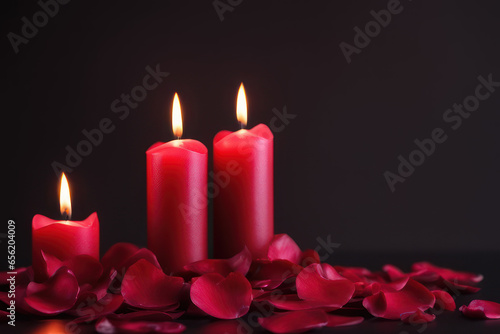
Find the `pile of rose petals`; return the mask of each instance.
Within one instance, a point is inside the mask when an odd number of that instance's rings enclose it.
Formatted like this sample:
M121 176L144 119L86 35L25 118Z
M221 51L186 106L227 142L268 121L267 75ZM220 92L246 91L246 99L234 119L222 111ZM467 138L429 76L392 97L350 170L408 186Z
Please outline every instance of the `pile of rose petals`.
M43 316L68 314L74 317L72 325L94 322L98 333L178 333L185 330L185 326L175 320L183 317L211 317L219 319L235 319L246 316L256 319L255 324L275 333L298 333L317 328L354 325L372 317L396 320L411 324L430 322L443 312L456 310L454 295L478 292L475 285L483 279L481 275L442 268L426 262L414 263L409 274L392 265L386 265L381 272L373 272L365 268L336 266L321 262L318 253L313 250L302 251L287 234L275 235L269 249L267 258L254 260L246 248L230 259L208 259L189 264L183 272L172 275L164 273L152 251L127 243L118 243L111 247L100 261L84 254L63 262L49 254L42 253L46 266L43 281L35 283L31 267L18 269L16 277L16 310L22 313ZM460 307L461 314L471 318L500 319L500 303L474 299L469 305ZM229 322L222 324L213 323L214 328L229 328L236 329L248 322ZM8 273L0 273L0 286L8 285ZM0 301L9 304L10 299L7 292L0 292ZM1 311L0 318L6 322L8 313Z

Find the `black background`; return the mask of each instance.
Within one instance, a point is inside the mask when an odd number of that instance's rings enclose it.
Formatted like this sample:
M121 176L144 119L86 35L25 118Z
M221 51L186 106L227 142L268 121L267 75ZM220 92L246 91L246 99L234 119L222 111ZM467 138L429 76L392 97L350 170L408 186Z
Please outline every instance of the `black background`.
M498 283L500 161L499 157L500 89L491 95L455 132L442 119L444 111L474 93L480 75L500 82L499 5L494 1L444 1L402 0L403 10L348 63L339 48L341 42L353 44L355 26L363 28L372 18L369 11L386 9L388 1L244 1L219 17L211 1L73 1L59 7L59 13L15 54L6 35L10 32L20 34L24 15L31 21L40 6L34 1L17 1L2 5L2 82L3 166L4 172L2 232L6 232L8 219L15 219L18 267L31 264L31 219L37 212L57 219L59 215L58 190L59 178L50 165L55 161L64 163L67 145L73 148L84 138L81 131L96 128L103 118L110 118L116 128L68 175L72 192L74 220L80 220L97 210L101 228L101 255L115 242L128 241L146 247L146 194L145 151L154 142L171 140L170 106L174 91L179 92L184 115L184 138L200 139L212 153L212 138L221 129L237 130L234 106L239 82L245 83L249 105L249 126L272 122L275 108L297 116L281 131L275 132L275 232L290 234L302 248L313 248L328 238L341 245L327 261L334 264L365 266L375 270L389 261L407 270L413 261L428 259L441 265L484 273L483 293L456 300L459 306L475 298L500 300ZM449 138L403 183L396 184L396 192L391 192L383 176L385 171L397 172L399 154L407 157L415 148L414 140L427 138L435 127L442 127ZM111 109L111 103L143 82L147 66L156 67L171 74L122 120ZM459 311L443 315L429 326L428 332L451 333L498 332L498 322L476 322L460 319ZM359 326L337 330L348 334L362 330L373 332L421 333L420 327L401 327L401 323L372 319ZM18 329L27 333L44 323L20 322ZM2 254L6 254L4 234L0 234ZM6 269L6 258L0 261L0 269ZM188 324L193 333L199 324Z
M101 228L101 254L117 241L128 241L146 247L146 194L145 151L153 142L173 140L169 119L172 94L179 93L184 114L184 138L195 138L207 145L211 156L213 136L221 129L236 130L235 99L240 81L245 83L249 105L249 126L272 121L274 108L297 116L281 131L275 133L275 232L290 234L302 248L315 248L318 238L330 238L341 245L337 252L500 251L498 206L500 182L499 169L500 88L454 131L442 119L444 111L474 92L479 74L500 81L499 6L495 1L402 1L403 10L358 54L354 54L349 65L338 46L342 42L353 44L355 30L373 19L369 11L387 8L388 1L243 1L225 14L222 22L210 1L73 1L59 7L59 13L15 54L6 36L10 31L20 35L23 15L30 19L41 8L33 1L16 2L4 8L2 53L4 68L2 98L4 138L4 231L10 218L17 222L18 265L30 265L30 222L36 212L58 219L59 215L58 192L59 179L50 165L55 161L64 163L67 145L75 148L84 137L81 130L95 128L103 118L110 118L116 127L68 176L72 192L73 219L80 220L97 210ZM403 183L396 184L396 192L391 192L382 174L387 170L397 172L398 154L407 157L415 147L414 140L428 138L436 126L444 129L449 138ZM111 102L141 83L149 65L171 74L121 121L111 109Z

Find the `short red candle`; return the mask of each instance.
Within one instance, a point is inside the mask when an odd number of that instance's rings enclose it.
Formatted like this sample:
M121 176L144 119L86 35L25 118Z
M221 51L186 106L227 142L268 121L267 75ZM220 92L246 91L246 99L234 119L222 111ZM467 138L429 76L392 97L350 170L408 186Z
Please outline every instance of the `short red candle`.
M147 210L148 232L148 248L156 254L159 262L166 273L174 273L182 271L185 264L208 258L207 235L207 149L200 141L186 139L184 140L175 140L165 143L157 143L150 147L146 153L147 157ZM174 123L174 132L178 138L183 133L176 129ZM174 97L174 108L176 103Z
M35 215L32 222L32 246L33 268L35 276L35 280L40 281L46 279L45 264L41 252L42 251L56 257L62 261L70 259L75 256L84 254L89 255L99 260L99 221L96 213L94 212L86 219L82 221L60 220L61 221L54 220L39 214Z
M273 135L269 128L262 123L249 130L242 129L235 132L221 131L214 137L214 176L227 180L221 184L219 193L214 195L214 255L218 258L227 258L241 251L247 245L254 258L264 258L267 254L267 249L274 233L273 176ZM246 123L246 114L244 119Z
M73 221L69 220L71 216L71 200L69 190L69 186L66 177L63 172L61 179L60 198L61 214L65 215L68 219L56 221L38 214L33 217L32 226L32 257L35 280L42 281L47 278L46 266L42 255L42 251L55 257L62 261L70 259L78 255L90 255L99 261L99 222L96 212L92 213L88 218L82 221Z

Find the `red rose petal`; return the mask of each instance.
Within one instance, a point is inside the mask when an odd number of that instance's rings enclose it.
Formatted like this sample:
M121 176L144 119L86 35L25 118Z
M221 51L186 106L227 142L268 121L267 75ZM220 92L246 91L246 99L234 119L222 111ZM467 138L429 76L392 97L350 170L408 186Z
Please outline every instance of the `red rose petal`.
M457 271L447 268L439 267L432 264L428 262L419 262L412 265L412 271L427 270L438 274L446 280L453 281L460 284L469 285L474 284L479 282L483 280L483 275L478 274L469 272L461 271Z
M253 261L247 276L254 288L260 288L273 289L278 287L286 280L291 277L297 276L303 269L302 267L287 260L257 260Z
M338 266L334 266L334 269L342 276L352 281L353 282L361 282L368 283L369 281L367 278L367 276L373 275L372 274L368 269L360 267L350 267Z
M328 312L338 309L338 305L329 305L322 301L318 301L304 300L300 299L297 295L280 295L276 296L270 295L265 298L261 298L258 300L264 300L268 302L275 307L282 310L293 311L315 309L322 309Z
M303 250L301 257L301 258L299 265L303 266L301 267L306 267L314 263L321 263L320 257L317 251L316 251L312 249L308 249L304 251Z
M123 296L109 293L99 300L94 300L93 302L88 300L77 303L73 309L67 312L68 313L74 316L80 317L80 320L88 322L112 313L119 309L123 302Z
M408 274L404 273L401 269L393 265L387 264L383 266L383 270L388 274L391 281L397 280L402 278L408 276Z
M77 299L79 288L76 278L72 272L67 267L61 267L57 272L44 283L38 283L32 282L27 285L25 302L33 309L42 313L51 315L61 313L73 307Z
M297 294L301 299L322 302L331 306L341 307L347 303L350 300L354 293L355 289L354 283L343 277L331 266L325 263L323 264L312 264L300 272L296 280Z
M438 308L435 306L439 304L438 309L443 309L451 311L454 311L456 308L456 304L453 298L448 292L440 290L434 290L430 292L432 292L436 298L436 300L435 304L432 308Z
M252 260L252 256L250 252L246 246L241 252L229 259L207 259L194 262L185 266L184 269L201 275L209 273L218 273L225 276L232 272L239 272L246 275L250 267Z
M44 260L46 265L47 278L52 276L59 268L66 266L76 276L79 285L88 284L94 284L101 277L103 270L101 263L96 259L89 255L78 255L66 261L61 261L56 257L50 254L41 251Z
M180 296L184 281L182 278L165 275L160 268L158 268L143 258L129 267L124 276L121 289L122 294L126 303L132 306L147 309L156 309L167 308L179 303Z
M292 238L286 234L276 234L270 244L268 251L268 259L272 261L273 260L287 260L295 264L299 264L302 258L302 251Z
M471 318L494 319L500 319L500 303L484 300L472 300L468 306L464 305L460 307L460 311L467 317Z
M128 269L130 266L134 264L140 260L145 260L152 264L156 267L160 269L161 269L161 266L158 261L154 253L148 249L144 248L141 248L124 262L122 269L124 268Z
M420 310L418 310L414 312L405 313L401 315L401 319L404 323L413 325L414 324L418 324L427 323L432 321L435 320L436 316L435 315L426 313Z
M248 312L252 299L252 287L246 278L240 272L231 273L225 278L217 273L213 273L202 275L192 284L190 294L192 302L203 311L214 317L222 319L233 319L241 317Z
M160 322L136 321L132 322L116 320L112 320L107 318L103 318L96 323L95 328L98 333L107 333L105 334L114 333L179 333L183 332L186 328L184 325L170 321Z
M360 316L350 317L352 316L344 316L331 314L327 314L328 324L325 326L330 327L335 327L346 326L355 325L360 323L364 321L364 318Z
M302 333L314 329L323 327L328 324L328 318L326 312L319 310L307 310L305 311L295 311L276 314L265 318L258 318L260 325L267 330L274 333Z
M435 302L435 296L423 285L411 279L410 278L404 288L399 291L393 292L385 292L381 291L373 296L366 297L363 301L363 306L374 316L389 319L400 319L402 313L415 312L418 310L425 310L433 306Z
M122 243L117 243L112 246L105 254L102 258L101 262L105 270L109 270L109 269L113 268L122 273L120 270L123 268L124 264L130 257L136 253L140 249L135 245L130 243L120 242Z

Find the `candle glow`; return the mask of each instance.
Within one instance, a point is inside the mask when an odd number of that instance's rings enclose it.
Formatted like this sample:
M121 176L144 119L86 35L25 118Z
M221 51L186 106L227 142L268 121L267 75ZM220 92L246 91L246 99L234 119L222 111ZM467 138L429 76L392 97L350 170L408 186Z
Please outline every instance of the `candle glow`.
M241 83L238 93L237 98L236 111L237 115L237 119L241 124L243 127L247 125L247 104L245 91L243 83Z
M173 101L172 112L172 127L174 135L179 139L182 135L183 131L182 116L180 103L179 98L177 93L175 93Z
M71 217L72 213L71 200L69 186L67 179L64 173L62 173L62 175L60 185L60 192L59 196L60 200L60 209L61 215L65 216L66 214L68 221Z

